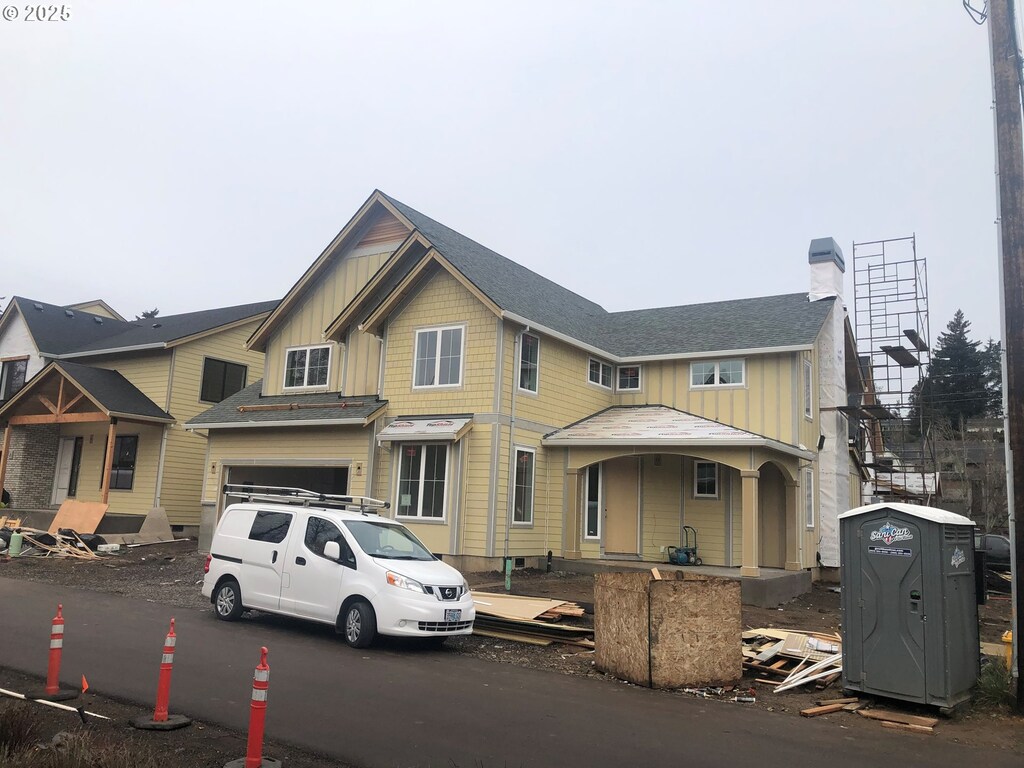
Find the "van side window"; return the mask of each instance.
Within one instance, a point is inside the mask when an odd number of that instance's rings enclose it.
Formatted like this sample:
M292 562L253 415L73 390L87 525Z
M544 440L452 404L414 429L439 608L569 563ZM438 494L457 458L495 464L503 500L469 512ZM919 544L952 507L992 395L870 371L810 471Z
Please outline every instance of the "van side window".
M339 544L341 553L340 562L351 567L355 567L355 558L345 538L336 525L328 520L312 516L308 518L304 541L305 546L316 555L323 557L325 544L330 541L335 541Z
M291 514L283 512L258 511L253 522L248 538L252 540L268 542L277 544L282 542L286 536L292 518Z

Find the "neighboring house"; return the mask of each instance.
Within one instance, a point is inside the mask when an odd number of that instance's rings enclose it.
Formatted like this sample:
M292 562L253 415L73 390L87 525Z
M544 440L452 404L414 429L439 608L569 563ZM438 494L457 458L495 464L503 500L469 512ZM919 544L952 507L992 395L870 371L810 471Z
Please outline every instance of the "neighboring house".
M838 565L837 515L859 502L859 481L849 453L846 377L857 374L856 351L841 300L844 258L832 239L813 241L809 260L812 292L613 313L379 192L375 191L250 338L248 348L265 353L263 378L185 424L209 433L203 503L207 532L225 505L223 483L287 485L327 492L382 497L431 549L469 570L499 567L505 554L522 564L539 564L549 551L556 557L664 561L666 547L681 544L683 525L695 527L704 563L740 567L744 576L757 576L761 567L798 570Z
M143 515L156 506L164 508L173 527L197 527L206 444L202 436L184 430L181 424L259 377L263 355L245 348L244 342L275 305L273 301L132 321L101 314L15 297L0 318L0 359L2 363L0 483L11 495L15 510L53 510L67 498L107 503L109 515ZM88 302L89 309L104 309L103 302Z

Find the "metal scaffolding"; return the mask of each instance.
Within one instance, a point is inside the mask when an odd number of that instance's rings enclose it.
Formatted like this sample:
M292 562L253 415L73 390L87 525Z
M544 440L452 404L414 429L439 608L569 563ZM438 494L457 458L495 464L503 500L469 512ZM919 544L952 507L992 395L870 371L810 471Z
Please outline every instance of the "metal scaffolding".
M852 404L862 421L864 439L861 447L867 479L862 485L862 499L867 504L872 498L931 504L938 490L934 453L921 424L912 423L911 395L927 373L931 347L926 260L918 256L915 236L853 243L854 301L854 319L860 367L865 386L861 404Z

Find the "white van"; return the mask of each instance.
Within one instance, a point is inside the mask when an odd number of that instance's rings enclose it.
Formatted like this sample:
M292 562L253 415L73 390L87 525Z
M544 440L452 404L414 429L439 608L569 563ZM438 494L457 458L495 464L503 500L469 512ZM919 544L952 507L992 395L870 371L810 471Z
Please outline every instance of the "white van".
M351 647L367 647L377 634L434 638L439 645L447 636L472 634L475 608L467 582L457 570L439 560L402 524L376 514L388 504L368 498L320 494L300 489L248 485L223 487L226 495L247 499L227 507L218 524L207 559L202 594L212 601L218 619L237 620L246 608L331 623Z

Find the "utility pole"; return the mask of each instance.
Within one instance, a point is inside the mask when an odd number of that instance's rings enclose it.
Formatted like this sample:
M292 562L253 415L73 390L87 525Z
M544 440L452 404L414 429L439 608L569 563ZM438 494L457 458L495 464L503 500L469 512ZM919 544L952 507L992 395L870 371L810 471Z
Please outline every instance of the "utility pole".
M1021 673L1020 651L1024 636L1024 504L1024 143L1022 139L1021 98L1021 63L1015 29L1014 0L989 0L988 15L995 101L997 158L1004 315L1003 324L1005 363L1004 398L1006 410L1009 485L1008 495L1013 554L1014 635L1017 711L1024 713L1024 677Z

